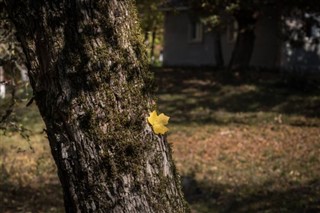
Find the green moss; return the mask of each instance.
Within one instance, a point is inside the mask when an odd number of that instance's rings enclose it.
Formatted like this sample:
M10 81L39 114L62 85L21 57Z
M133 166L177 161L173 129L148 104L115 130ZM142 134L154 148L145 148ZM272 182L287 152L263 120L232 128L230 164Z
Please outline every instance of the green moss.
M79 88L76 98L76 104L83 107L86 111L79 119L80 127L88 139L102 149L102 155L103 165L100 165L107 171L108 177L106 180L110 185L121 176L124 174L129 174L134 176L136 180L146 181L143 172L148 154L154 153L155 143L159 143L157 139L150 136L144 138L143 129L146 121L145 114L148 109L150 102L150 97L154 90L154 78L152 73L148 71L148 64L146 52L138 29L138 24L130 21L132 30L129 36L129 48L123 49L118 44L118 36L112 26L108 17L101 17L98 22L102 30L101 34L96 34L93 28L89 27L84 28L84 32L81 36L82 45L82 49L77 48L67 54L66 63L71 67L76 67L75 75L69 74L70 82L75 81L78 86L90 88L85 90ZM156 200L149 202L154 203L156 209L161 209L168 201L167 195L166 191L171 179L161 172L162 168L160 167L156 185L151 184L156 195ZM155 159L152 159L153 166L158 166L163 165L163 158L162 153L157 153ZM98 46L93 49L90 42L96 37L103 42ZM107 11L101 2L102 7L100 12ZM130 17L136 17L135 13ZM174 178L178 178L175 173ZM175 202L170 199L169 202Z

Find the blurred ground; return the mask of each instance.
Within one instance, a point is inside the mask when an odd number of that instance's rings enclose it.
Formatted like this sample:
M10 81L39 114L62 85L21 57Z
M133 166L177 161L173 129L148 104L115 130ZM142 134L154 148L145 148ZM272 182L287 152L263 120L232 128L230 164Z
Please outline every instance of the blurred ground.
M185 193L194 213L230 212L320 212L320 90L318 84L309 81L307 85L301 81L289 82L278 75L270 73L260 73L244 81L240 79L230 80L211 70L157 69L155 73L158 83L158 95L159 111L168 114L171 118L169 126L170 130L168 140L173 146L175 160L181 175ZM6 136L0 135L0 212L63 212L62 194L56 174L56 170L51 158L47 140L44 135L42 123L34 105L28 108L22 107L27 103L20 103L14 117L32 131L29 143L18 134L8 131Z

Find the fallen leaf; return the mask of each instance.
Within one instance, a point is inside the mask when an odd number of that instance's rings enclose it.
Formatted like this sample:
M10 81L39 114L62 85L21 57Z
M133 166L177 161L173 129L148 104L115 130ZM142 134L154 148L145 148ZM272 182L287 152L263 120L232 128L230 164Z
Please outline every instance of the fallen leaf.
M158 113L154 110L155 111L151 112L149 117L147 118L148 122L152 125L153 131L157 134L165 134L169 129L164 125L167 125L170 118L162 113L159 115L156 114Z

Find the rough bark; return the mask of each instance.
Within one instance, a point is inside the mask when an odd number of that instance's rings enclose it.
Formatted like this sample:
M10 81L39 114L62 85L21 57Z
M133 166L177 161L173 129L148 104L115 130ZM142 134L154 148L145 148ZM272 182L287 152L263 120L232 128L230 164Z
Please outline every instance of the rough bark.
M238 24L238 30L236 42L232 53L231 59L229 63L229 70L234 71L240 72L240 73L245 71L245 69L249 67L250 62L253 51L255 39L255 26L257 17L253 11L240 10L237 14L234 15L235 18Z
M170 148L164 136L155 135L147 123L148 112L154 108L150 93L153 84L147 68L147 60L139 34L134 6L131 0L111 0L107 1L71 0L40 1L26 0L8 0L5 5L17 30L17 35L22 45L27 59L30 79L37 105L46 125L46 130L63 189L66 212L109 212L113 213L142 212L188 212L180 187L179 179L172 160Z

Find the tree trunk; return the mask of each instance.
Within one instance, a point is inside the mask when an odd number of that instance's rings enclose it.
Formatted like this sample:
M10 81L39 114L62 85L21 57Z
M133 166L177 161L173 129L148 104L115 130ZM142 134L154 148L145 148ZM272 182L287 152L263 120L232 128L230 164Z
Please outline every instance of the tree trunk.
M220 68L224 66L224 60L222 50L221 38L221 34L218 28L217 30L214 36L215 36L215 46L214 51L215 55L216 65L219 69Z
M155 59L154 53L155 47L156 34L156 30L158 29L154 28L152 32L152 39L151 48L150 52L151 62L154 63Z
M147 68L147 59L137 25L135 8L131 0L122 1L118 0L100 1L60 0L56 1L6 0L6 7L17 30L17 34L26 55L30 79L37 105L46 125L46 130L63 189L66 212L109 212L113 213L146 212L188 212L181 190L179 178L176 172L172 158L170 148L164 136L154 134L146 120L149 111L155 109L151 97L153 83Z
M255 39L255 25L257 17L256 16L252 11L241 10L234 16L238 24L238 30L236 42L234 47L229 65L229 70L234 71L240 72L240 73L245 71L249 66L251 58L253 51Z
M4 99L6 95L5 79L4 78L4 70L2 66L0 66L0 99Z
M148 45L149 41L149 33L150 32L146 31L144 33L144 44L147 45Z

